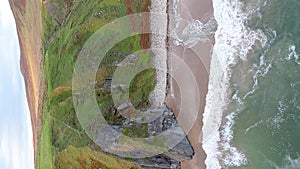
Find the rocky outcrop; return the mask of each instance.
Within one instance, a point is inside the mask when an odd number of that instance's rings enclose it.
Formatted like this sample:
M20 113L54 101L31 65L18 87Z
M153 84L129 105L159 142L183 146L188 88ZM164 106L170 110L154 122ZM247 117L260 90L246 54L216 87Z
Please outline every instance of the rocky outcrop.
M170 158L163 155L158 155L153 157L142 159L137 159L133 161L137 163L143 168L146 169L180 169L180 162L175 160L171 159Z
M149 136L145 138L135 138L127 136L126 137L125 130L135 125L138 129L142 124L131 121L127 119L122 125L116 125L96 126L100 123L96 123L91 127L94 129L99 128L96 133L96 140L94 140L97 144L101 146L102 150L108 152L115 154L121 157L127 157L135 159L134 161L139 164L145 168L180 168L180 162L182 161L191 159L194 154L193 148L192 147L181 127L179 125L171 109L165 107L160 117L153 121L148 123L147 129L142 130L143 134ZM97 122L99 119L96 119Z
M190 144L186 136L181 135L184 134L183 131L180 131L181 128L176 120L175 116L171 109L170 109L166 107L161 116L157 119L153 121L148 124L148 132L150 136L153 136L161 134L161 133L170 129L173 127L179 127L178 131L177 131L182 138L182 140L167 152L163 154L175 160L180 161L191 159L193 155L193 149Z

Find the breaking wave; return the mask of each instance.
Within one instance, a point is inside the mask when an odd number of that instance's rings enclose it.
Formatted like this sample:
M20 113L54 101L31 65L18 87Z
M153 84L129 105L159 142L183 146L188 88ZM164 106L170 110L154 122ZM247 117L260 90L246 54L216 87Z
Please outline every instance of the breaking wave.
M214 16L218 24L218 28L215 35L215 43L212 56L209 81L208 92L206 99L206 104L203 117L203 139L202 137L203 148L207 155L205 162L208 169L227 168L233 166L239 166L247 164L247 160L245 154L230 144L234 136L233 129L235 113L231 113L225 117L225 121L221 131L219 131L223 121L223 114L227 109L228 104L230 103L229 92L230 80L232 73L231 68L236 64L238 60L246 61L251 55L256 48L264 46L267 42L267 38L261 30L253 30L246 26L246 24L249 15L253 13L250 9L249 14L243 12L243 4L238 0L213 0Z

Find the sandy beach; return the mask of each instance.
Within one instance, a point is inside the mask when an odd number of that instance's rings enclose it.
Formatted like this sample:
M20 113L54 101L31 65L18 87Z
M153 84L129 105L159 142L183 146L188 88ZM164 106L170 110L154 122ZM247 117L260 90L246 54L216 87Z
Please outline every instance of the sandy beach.
M184 59L186 63L190 68L196 78L198 88L199 88L200 103L200 107L198 112L193 112L197 114L197 118L190 131L187 132L188 137L194 149L195 153L194 157L190 160L182 162L180 167L183 169L202 169L206 168L205 163L206 155L202 147L202 143L200 142L202 134L202 121L205 104L206 95L208 90L209 67L211 55L211 50L213 45L213 41L209 41L207 42L200 42L195 46L191 49L186 49L184 52L184 47L180 46L175 46L170 42L169 52L177 55ZM193 20L198 20L202 22L202 23L206 23L213 14L212 0L180 0L180 9L179 13L181 17L189 21ZM167 103L174 111L177 116L180 110L181 96L179 87L173 79L171 85L174 92L174 96L168 95L168 99ZM169 64L170 69L172 69L172 65ZM184 76L184 73L183 73L178 76ZM180 86L180 88L184 88L184 86Z

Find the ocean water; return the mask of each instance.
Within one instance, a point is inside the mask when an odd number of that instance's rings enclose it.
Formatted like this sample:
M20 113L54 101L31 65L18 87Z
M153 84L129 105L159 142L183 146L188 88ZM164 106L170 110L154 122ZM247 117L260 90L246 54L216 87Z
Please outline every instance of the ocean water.
M215 44L212 57L207 102L204 113L203 140L203 147L207 155L206 164L208 169L225 168L262 169L300 169L300 0L213 0L214 14L218 24L218 29L215 35Z

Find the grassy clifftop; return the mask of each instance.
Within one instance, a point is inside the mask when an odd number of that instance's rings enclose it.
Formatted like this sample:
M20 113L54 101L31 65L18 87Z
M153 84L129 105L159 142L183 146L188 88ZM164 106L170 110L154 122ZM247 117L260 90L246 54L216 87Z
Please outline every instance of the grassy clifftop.
M138 169L140 168L136 165L132 164L131 162L119 159L111 155L106 154L100 151L95 152L89 147L80 148L76 148L72 146L69 146L66 150L57 154L56 159L55 167L58 168L68 168L81 169L85 168L90 169L96 169L100 168L105 169L122 169L126 168L131 169Z
M75 1L67 0L46 0L42 2L42 19L43 35L42 39L43 47L43 63L44 67L43 72L47 80L47 90L45 90L43 109L43 122L38 149L37 168L45 169L52 168L105 168L109 169L120 168L140 168L133 163L101 152L101 148L94 144L82 128L77 118L72 99L72 85L73 67L79 52L84 44L92 34L106 24L117 18L132 13L147 11L149 7L149 1L125 0L126 1L114 0L79 0ZM145 48L149 48L149 35L138 35L127 38L114 46L106 55L103 62L100 66L95 81L97 82L96 87L100 89L105 88L107 79L111 78L113 73L116 68L116 63L124 59L127 55ZM131 100L136 107L141 108L148 106L148 97L154 88L155 78L155 71L148 70L143 72L134 79L130 89ZM112 101L110 90L95 90L99 107L104 112L103 114L108 122L112 124L120 124L124 121L124 117L117 113ZM138 128L132 127L126 129L124 133L130 136L141 137L147 136L147 127ZM143 60L148 63L149 59L145 53Z

